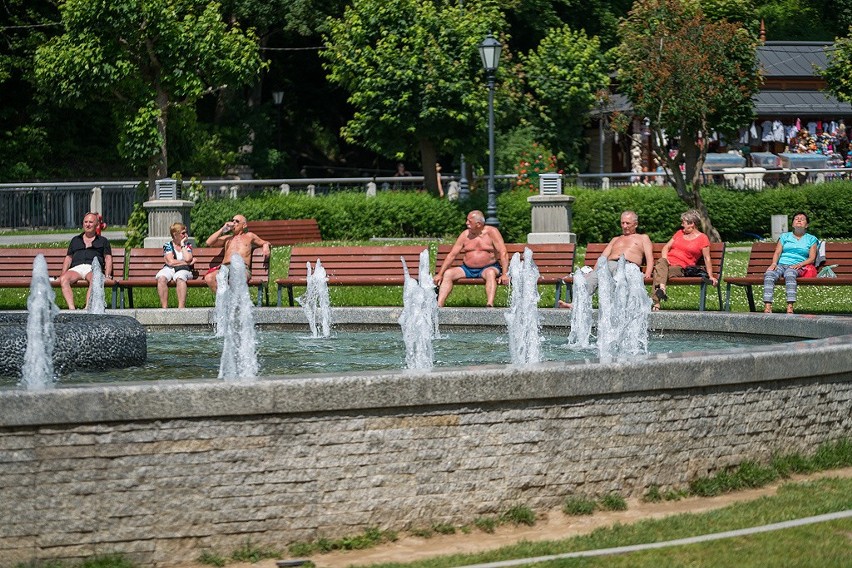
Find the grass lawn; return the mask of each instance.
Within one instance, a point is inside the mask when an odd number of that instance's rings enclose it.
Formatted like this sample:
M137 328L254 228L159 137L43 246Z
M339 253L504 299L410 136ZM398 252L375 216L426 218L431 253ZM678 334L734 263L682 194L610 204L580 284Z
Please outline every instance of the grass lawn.
M799 300L796 305L797 313L816 314L852 314L852 286L824 287L801 286L799 290ZM331 306L402 306L402 287L393 286L359 287L330 287ZM698 308L699 292L698 286L671 286L669 290L669 301L663 304L663 310L694 310ZM484 286L457 286L447 300L447 307L482 307L485 303ZM741 276L745 274L748 258L748 250L727 250L723 274L731 276ZM0 309L26 309L27 289L0 289ZM274 247L271 265L271 281L287 274L290 247ZM135 306L141 308L157 308L159 304L156 288L136 288L134 295ZM206 288L189 289L187 307L212 307L214 302L213 296ZM731 311L749 311L743 287L732 287ZM543 308L553 307L555 300L555 286L539 286L541 297L539 306ZM420 242L414 241L387 242L386 244L420 244L429 248L434 262L438 242L425 240ZM717 291L714 289L708 292L707 310L719 310ZM507 306L508 288L502 285L498 290L496 306ZM775 302L779 312L784 310L783 286L775 288ZM321 246L347 245L356 246L377 243L326 241ZM79 289L74 292L79 306L84 302L85 289ZM277 289L273 281L269 291L270 303L275 304ZM32 245L40 247L66 247L66 241L47 244ZM580 266L583 260L584 248L579 248L574 266ZM170 307L177 307L173 289L170 293ZM57 301L61 309L66 306L57 290ZM123 241L114 241L113 247L123 246ZM759 303L760 287L756 287L755 294ZM304 289L295 288L296 296L303 293ZM726 286L722 283L722 297L724 301ZM739 246L747 249L748 243ZM287 302L285 293L283 303Z
M657 520L651 520L599 529L588 535L560 541L542 542L524 542L481 554L445 556L411 563L372 565L381 567L441 568L535 557L648 543L654 543L769 524L828 513L852 509L852 478L828 478L809 482L784 484L776 495L739 503L717 510L700 514L681 514ZM767 566L832 567L849 566L852 517L841 520L832 521L754 535L633 553L586 558L554 560L525 566L570 567L606 567L655 568L666 566L761 568Z

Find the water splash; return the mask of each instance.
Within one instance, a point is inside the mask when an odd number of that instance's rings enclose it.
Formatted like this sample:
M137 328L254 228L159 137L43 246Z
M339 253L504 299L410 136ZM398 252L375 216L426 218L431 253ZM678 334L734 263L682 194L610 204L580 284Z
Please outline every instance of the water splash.
M51 287L46 260L40 253L34 260L32 278L27 304L28 311L27 326L27 343L22 370L21 386L29 390L44 390L54 387L55 377L53 355L56 338L53 319L60 312L55 302L55 293Z
M90 283L89 295L89 299L86 311L93 314L105 314L105 308L104 274L98 258L94 258L92 262L92 279Z
M429 250L424 248L419 257L419 281L412 279L406 261L401 257L404 275L403 310L398 321L402 329L406 353L406 369L430 370L434 364L434 352L432 340L439 336L438 310L434 284L429 269L430 265Z
M228 309L231 293L228 280L230 270L228 265L221 265L216 274L217 289L215 297L213 315L214 337L225 337L228 331L229 319Z
M585 349L591 346L593 320L592 297L587 288L586 273L582 268L576 271L573 276L573 286L572 290L573 306L571 316L568 343L569 348Z
M256 332L253 314L253 306L247 283L246 267L241 256L235 253L231 259L230 269L227 278L228 289L223 310L226 315L223 334L224 340L218 377L229 382L251 381L257 377L258 369ZM217 308L219 298L217 292Z
M330 303L326 271L318 258L312 273L310 262L306 263L307 267L307 286L305 294L296 300L301 306L310 326L312 337L330 337L331 317Z
M505 316L508 326L508 335L509 347L512 363L516 365L527 365L541 362L541 319L538 308L540 296L537 285L540 275L539 271L533 260L533 252L525 247L522 261L518 252L514 254L509 265L510 287L509 305Z
M599 309L597 341L599 357L602 361L615 359L621 356L633 356L647 353L648 334L647 325L651 303L644 286L643 275L639 267L621 257L614 274L609 271L605 264L596 268L599 285Z

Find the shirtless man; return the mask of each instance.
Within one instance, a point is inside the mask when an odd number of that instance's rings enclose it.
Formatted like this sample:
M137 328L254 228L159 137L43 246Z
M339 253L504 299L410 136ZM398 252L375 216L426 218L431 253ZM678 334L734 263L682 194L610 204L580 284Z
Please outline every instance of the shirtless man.
M615 272L619 258L623 255L628 262L641 266L644 256L645 262L644 278L650 279L653 268L653 247L649 237L644 234L635 233L638 226L638 215L632 211L626 211L622 213L620 221L622 234L612 239L600 256L606 258L608 267L611 273ZM598 281L596 272L592 271L585 275L587 289L591 297L597 287ZM559 307L571 308L572 304L559 300Z
M270 243L262 239L255 234L248 231L247 220L243 215L236 215L206 240L207 247L217 247L224 246L224 255L223 265L230 265L232 254L240 254L246 266L247 280L251 277L250 271L252 250L257 247L263 247L264 261L268 263L270 255ZM214 294L218 291L216 278L219 266L207 272L203 278ZM227 233L233 230L232 235Z
M484 278L488 307L493 307L498 283L507 284L508 254L502 236L497 228L485 225L485 218L481 211L474 210L469 213L466 223L467 229L461 233L453 247L444 260L434 279L435 284L440 286L438 297L438 305L443 307L446 299L450 293L456 280L463 278ZM449 268L460 253L464 255L462 267Z

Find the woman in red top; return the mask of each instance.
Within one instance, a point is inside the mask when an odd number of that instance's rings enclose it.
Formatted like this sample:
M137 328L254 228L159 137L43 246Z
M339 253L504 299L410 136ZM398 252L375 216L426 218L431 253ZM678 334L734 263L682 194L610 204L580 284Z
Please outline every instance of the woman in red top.
M701 218L696 210L688 210L681 215L682 229L677 231L662 249L660 258L655 264L652 275L653 282L652 309L657 312L660 307L660 301L668 299L666 292L666 283L670 278L684 276L684 268L696 266L702 257L705 270L713 286L718 285L718 279L715 277L710 255L710 242L708 237L697 228Z

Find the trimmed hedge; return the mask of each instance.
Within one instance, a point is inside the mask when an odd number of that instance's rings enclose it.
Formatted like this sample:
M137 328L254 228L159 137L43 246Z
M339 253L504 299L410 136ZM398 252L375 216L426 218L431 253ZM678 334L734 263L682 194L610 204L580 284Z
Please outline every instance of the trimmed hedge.
M372 237L398 238L413 237L442 237L449 234L457 235L464 228L466 213L453 202L436 199L425 193L409 192L382 192L373 198L366 198L363 192L343 192L321 197L309 197L304 194L279 195L273 194L236 200L206 200L199 203L192 210L192 233L201 240L205 239L235 214L244 214L249 221L249 229L253 220L295 219L316 218L324 240L366 240Z
M811 218L810 231L821 238L852 238L852 181L833 181L821 184L779 187L758 192L733 191L717 186L707 186L702 189L702 195L714 226L724 241L752 240L754 234L764 237L770 236L772 215L785 214L790 218L796 211L805 211ZM666 242L680 226L680 214L689 208L678 198L674 188L637 186L603 191L566 187L564 193L575 196L572 231L577 234L578 243L605 242L620 234L620 213L629 209L637 212L640 224L639 230L648 234L653 242ZM505 192L498 197L498 215L507 242L523 242L531 229L530 208L526 200L529 194L521 192Z
M234 200L204 200L192 210L192 234L202 241L235 214L240 213L253 220L317 218L324 240L366 240L372 237L399 238L456 237L463 228L468 209L484 208L484 196L478 195L467 204L438 199L424 192L380 192L375 198L366 198L364 193L347 192L312 198L302 194L281 195L276 193ZM725 241L751 240L753 234L769 237L772 214L791 215L800 210L807 212L811 218L810 231L822 238L852 238L852 181L835 181L817 185L791 186L755 192L732 191L718 186L707 186L701 191L715 227ZM567 187L565 193L575 196L572 230L576 233L579 243L605 242L620 234L620 213L628 209L636 211L640 220L640 231L647 233L654 242L665 242L680 226L679 215L688 208L677 196L673 188L639 186L605 191ZM498 196L497 205L501 231L506 242L525 242L531 227L529 192L507 191Z

